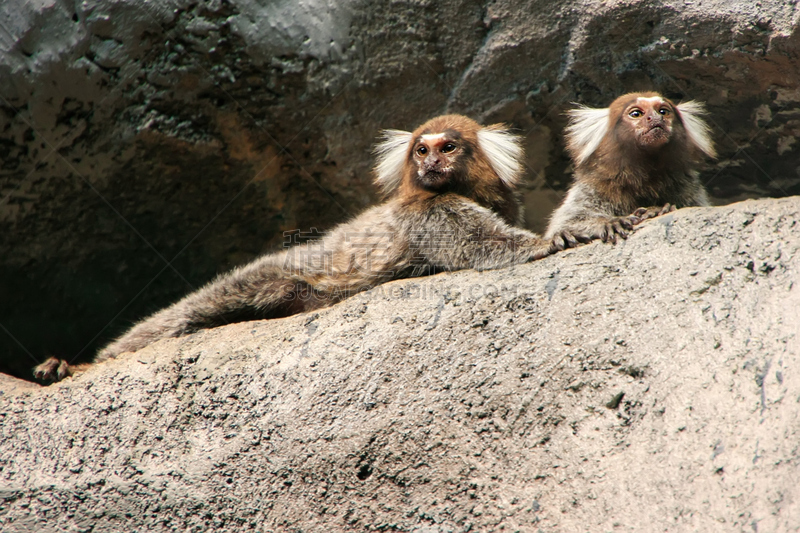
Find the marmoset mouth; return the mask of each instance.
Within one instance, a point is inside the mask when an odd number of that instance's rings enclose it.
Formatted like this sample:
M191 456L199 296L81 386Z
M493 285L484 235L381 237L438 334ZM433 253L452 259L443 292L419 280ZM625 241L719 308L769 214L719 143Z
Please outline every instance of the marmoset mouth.
M427 171L419 177L419 180L423 185L428 187L440 185L448 179L448 172L444 171L430 170Z
M668 132L664 125L659 124L653 126L641 133L640 137L644 140L656 140L669 137Z
M438 181L438 180L446 178L448 172L441 170L427 170L422 174L421 178L427 180Z
M663 124L653 125L653 126L639 134L638 139L638 144L643 148L657 148L661 146L669 140L669 134L666 128Z

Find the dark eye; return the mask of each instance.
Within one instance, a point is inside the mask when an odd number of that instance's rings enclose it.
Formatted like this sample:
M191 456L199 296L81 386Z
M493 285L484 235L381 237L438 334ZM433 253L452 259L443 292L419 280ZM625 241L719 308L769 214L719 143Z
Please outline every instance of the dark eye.
M420 155L425 155L428 151L428 149L424 146L419 146L416 151L417 154Z
M669 114L669 110L666 108L662 108L658 111L661 115L665 115L665 116Z
M456 149L456 145L452 143L448 142L442 146L441 151L443 153L448 153L452 152Z
M638 109L634 109L629 112L629 116L635 118L641 117L643 113L642 112L642 111Z

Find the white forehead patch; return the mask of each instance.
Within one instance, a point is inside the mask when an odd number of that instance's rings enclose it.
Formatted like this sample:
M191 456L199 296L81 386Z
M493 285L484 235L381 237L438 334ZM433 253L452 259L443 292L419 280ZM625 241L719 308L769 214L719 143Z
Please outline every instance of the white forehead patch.
M421 136L421 138L424 142L429 143L435 142L435 141L444 139L445 135L444 133L439 133L437 134L425 134Z
M643 101L646 102L651 102L652 104L663 103L664 103L663 97L655 96L653 97L641 97L637 98L637 102Z

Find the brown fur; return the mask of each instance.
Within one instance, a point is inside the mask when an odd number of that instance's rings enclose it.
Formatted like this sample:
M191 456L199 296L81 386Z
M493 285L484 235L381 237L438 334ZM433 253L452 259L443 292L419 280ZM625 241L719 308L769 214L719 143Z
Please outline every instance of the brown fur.
M496 179L474 179L473 176L490 176L494 174L489 162L479 154L477 131L479 126L469 118L459 115L444 115L433 119L418 127L412 134L413 141L418 142L422 135L439 133L448 131L457 132L471 154L478 154L468 159L464 168L461 168L457 178L447 183L447 190L473 200L479 204L492 210L502 217L510 224L519 224L521 215L519 203L511 187ZM417 199L429 198L436 195L437 191L420 187L414 176L417 167L410 165L405 169L400 189L400 195L408 199L411 206Z
M466 117L449 115L432 119L410 134L399 132L401 139L409 138L408 146L401 144L391 150L402 167L402 176L397 184L394 175L376 175L390 184L385 202L336 227L321 239L308 246L297 246L259 258L226 274L167 308L142 321L98 353L95 362L115 357L120 353L138 350L162 338L183 336L199 330L237 321L283 317L333 304L351 295L390 280L446 270L495 268L542 258L560 249L553 242L511 225L519 215L508 171L504 181L481 146L478 134L482 131L501 132L500 127L484 128ZM51 358L34 370L38 378L57 380L72 374L66 362ZM444 137L427 142L422 135L444 133ZM425 156L415 155L415 150L425 144ZM501 162L515 161L513 156L499 156Z
M568 136L568 148L575 165L574 182L561 206L553 214L545 237L555 237L560 233L585 238L595 238L615 242L618 236L625 238L634 225L645 219L685 206L708 205L707 193L699 182L697 169L704 153L687 132L687 124L678 105L654 92L626 94L615 100L608 109L608 124L606 132L597 146L588 156L585 152L588 139L573 129ZM643 113L641 117L631 117L637 111ZM704 129L695 135L707 135Z

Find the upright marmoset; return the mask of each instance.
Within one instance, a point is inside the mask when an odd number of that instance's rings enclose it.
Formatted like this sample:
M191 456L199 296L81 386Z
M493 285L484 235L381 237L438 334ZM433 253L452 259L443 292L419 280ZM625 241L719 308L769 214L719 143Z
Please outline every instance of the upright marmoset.
M340 225L311 246L297 246L265 256L221 276L214 281L171 306L145 319L96 354L95 363L124 353L138 350L161 338L182 336L203 329L240 321L283 317L333 304L350 295L394 279L421 275L435 271L470 268L490 269L541 258L576 242L569 237L560 238L558 244L511 225L517 221L519 208L513 191L522 171L522 150L518 138L499 125L484 127L463 116L450 115L433 118L413 132L386 130L383 141L377 147L376 181L387 197L385 202ZM36 377L57 380L71 374L73 369L66 361L51 358L35 368Z
M553 214L544 237L559 240L561 235L615 242L618 235L624 238L633 225L647 218L673 210L677 207L709 205L707 193L700 182L697 169L704 153L713 158L715 153L708 125L700 118L705 112L702 103L688 102L676 105L655 92L626 94L616 99L608 109L581 107L570 112L571 120L566 130L567 148L574 163L574 181L563 203Z

